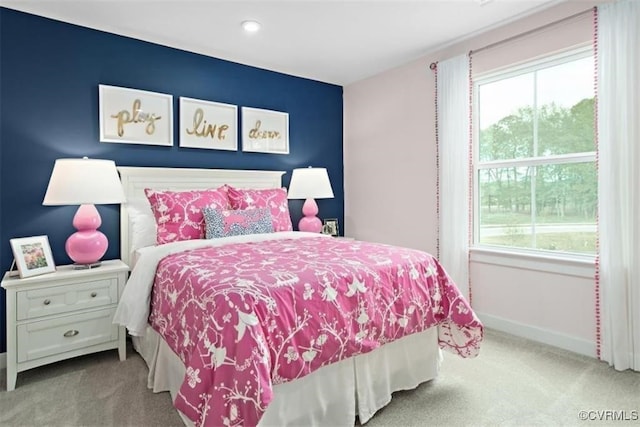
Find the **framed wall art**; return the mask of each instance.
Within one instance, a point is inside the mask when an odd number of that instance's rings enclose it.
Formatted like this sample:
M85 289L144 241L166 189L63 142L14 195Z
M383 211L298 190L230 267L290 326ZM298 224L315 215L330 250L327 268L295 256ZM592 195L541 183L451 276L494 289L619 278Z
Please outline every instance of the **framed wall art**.
M180 147L226 150L236 151L238 147L237 140L237 106L233 105L180 97L179 102L180 114L180 139L179 143Z
M284 154L289 154L289 118L288 113L247 107L242 107L242 150L246 152L254 152Z
M100 141L110 143L122 143L173 146L173 99L172 95L104 85L99 85Z
M14 261L18 269L20 278L24 278L52 272L56 270L47 235L38 236L23 238L18 238L10 239L10 243L14 257Z

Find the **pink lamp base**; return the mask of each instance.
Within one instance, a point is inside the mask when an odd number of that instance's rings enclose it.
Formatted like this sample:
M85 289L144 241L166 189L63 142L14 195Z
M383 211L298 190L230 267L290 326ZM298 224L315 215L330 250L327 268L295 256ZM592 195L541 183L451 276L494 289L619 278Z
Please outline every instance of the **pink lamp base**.
M101 232L97 230L92 230L88 231L78 231L74 233L66 240L65 249L69 257L77 264L96 264L104 255L108 247L108 241L106 236Z
M299 231L313 232L318 233L322 230L322 223L319 218L314 216L315 217L303 217L299 222L298 227Z
M73 220L73 225L78 231L72 234L67 240L65 245L65 249L68 255L76 264L87 265L98 263L107 251L108 245L108 239L103 233L97 230L101 223L101 218L95 206L91 204L79 206Z
M314 199L309 198L304 202L302 211L305 216L300 219L298 226L299 231L313 232L317 233L321 232L322 228L322 223L320 219L316 216L318 212L318 208L317 204Z

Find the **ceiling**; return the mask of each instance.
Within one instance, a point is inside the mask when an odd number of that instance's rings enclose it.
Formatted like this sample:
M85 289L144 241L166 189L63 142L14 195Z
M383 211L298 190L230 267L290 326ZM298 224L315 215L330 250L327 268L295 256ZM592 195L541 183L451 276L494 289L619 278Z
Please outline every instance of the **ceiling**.
M564 0L357 0L351 1L323 0L319 1L305 0L274 1L268 0L172 0L0 0L2 6L55 19L240 63L343 86L414 60L444 46L559 3ZM263 28L255 34L244 33L240 23L248 19L258 20Z

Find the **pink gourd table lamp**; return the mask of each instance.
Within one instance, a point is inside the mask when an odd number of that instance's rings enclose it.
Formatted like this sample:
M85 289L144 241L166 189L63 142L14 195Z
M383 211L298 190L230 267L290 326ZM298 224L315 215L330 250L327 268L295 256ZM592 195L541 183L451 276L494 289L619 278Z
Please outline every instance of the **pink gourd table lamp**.
M67 238L65 249L68 255L74 262L77 268L89 268L98 266L108 247L108 239L103 233L97 230L101 224L101 217L94 204L116 204L125 202L125 197L115 164L112 160L90 159L86 157L80 159L59 159L55 162L46 193L42 205L80 205L73 219L73 225L77 231Z
M317 217L318 211L318 207L315 199L329 198L333 198L334 196L326 168L315 168L310 167L294 169L293 171L288 192L288 199L305 199L302 210L304 216L299 222L298 227L299 231L318 232L322 231L322 221Z

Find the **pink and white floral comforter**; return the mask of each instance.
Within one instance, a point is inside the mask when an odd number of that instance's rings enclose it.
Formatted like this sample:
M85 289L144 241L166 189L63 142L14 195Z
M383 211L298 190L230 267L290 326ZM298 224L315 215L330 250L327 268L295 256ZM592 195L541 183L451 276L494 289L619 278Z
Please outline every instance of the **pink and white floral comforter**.
M321 237L271 240L202 247L170 254L157 264L149 322L164 338L186 367L186 376L174 404L188 417L200 425L255 426L272 399L272 386L304 376L321 367L355 355L371 351L390 341L437 326L440 346L464 357L477 356L483 333L482 325L447 274L434 258L425 252L377 244Z

